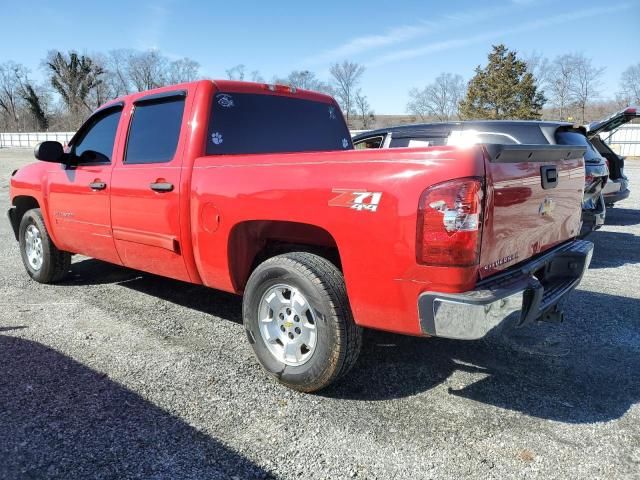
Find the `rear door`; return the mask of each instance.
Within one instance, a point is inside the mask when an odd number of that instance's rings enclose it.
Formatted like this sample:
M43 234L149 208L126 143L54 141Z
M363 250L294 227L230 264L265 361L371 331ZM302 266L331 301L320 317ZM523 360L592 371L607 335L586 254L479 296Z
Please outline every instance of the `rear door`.
M111 190L110 180L113 164L112 162L117 131L122 112L122 104L105 108L91 116L74 137L69 148L69 153L78 162L73 166L56 166L48 176L48 199L55 235L61 249L114 263L120 263L111 232L109 195Z
M615 180L624 177L624 159L613 151L606 143L617 129L629 122L640 117L640 112L637 107L629 107L616 113L605 119L592 123L585 127L587 131L587 135L592 143L598 151L607 161L610 173L610 179Z
M111 219L115 244L123 263L129 267L185 281L189 280L180 246L180 219L179 200L181 192L181 178L182 152L184 148L181 132L186 126L185 111L186 91L182 90L144 96L134 102L128 116L129 128L122 160L114 167L111 183Z
M587 136L590 137L604 133L612 132L621 126L639 117L640 117L640 112L638 111L638 107L629 107L616 113L605 119L591 123L585 127L587 131Z

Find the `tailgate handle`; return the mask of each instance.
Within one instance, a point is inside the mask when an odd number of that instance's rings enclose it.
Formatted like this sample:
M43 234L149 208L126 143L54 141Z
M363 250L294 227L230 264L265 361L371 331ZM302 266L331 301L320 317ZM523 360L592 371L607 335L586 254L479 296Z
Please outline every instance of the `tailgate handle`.
M541 172L541 181L543 189L548 189L555 188L558 183L558 174L557 169L555 165L550 165L546 166L543 166L540 168Z

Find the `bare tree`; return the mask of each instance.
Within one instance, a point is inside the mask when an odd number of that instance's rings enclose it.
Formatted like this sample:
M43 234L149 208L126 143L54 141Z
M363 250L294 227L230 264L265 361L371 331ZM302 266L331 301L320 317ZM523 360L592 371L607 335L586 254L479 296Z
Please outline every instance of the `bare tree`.
M245 77L245 70L246 68L244 64L238 64L225 71L229 80L237 80L242 81Z
M328 83L319 80L313 72L306 70L299 71L294 69L286 78L274 78L274 83L288 85L296 88L321 92L331 94L332 90Z
M334 93L346 117L347 124L349 121L350 115L355 111L355 97L358 91L358 86L366 67L346 60L341 63L336 63L330 66L330 73L333 79Z
M149 50L142 52L137 52L131 55L128 59L128 65L127 72L133 87L139 92L167 85L168 81L166 76L168 62L167 58L163 56L156 50Z
M544 88L548 83L552 68L551 62L539 52L535 51L528 54L523 55L523 59L527 65L527 71L532 74L538 86Z
M50 51L44 65L49 70L51 85L58 93L69 109L73 124L81 121L83 107L91 111L91 107L88 101L92 90L102 83L101 77L104 72L102 68L95 64L90 57L72 51L67 54L57 51Z
M229 69L226 70L226 72L228 79L233 80L244 81L247 76L246 68L244 64L238 64ZM250 81L262 83L265 81L258 70L253 70L248 74Z
M620 82L621 90L619 95L626 105L635 104L640 104L640 63L630 66L622 73Z
M460 75L456 75L449 73L442 73L437 77L433 83L428 85L424 89L412 88L409 93L410 100L407 105L407 111L412 114L419 116L423 121L427 116L434 117L440 121L447 121L458 115L458 106L465 93L465 85L463 79Z
M20 78L26 75L26 70L24 66L11 61L0 64L0 110L6 118L8 126L15 128L19 125L19 114L21 99L22 101Z
M573 69L573 78L570 89L571 95L581 114L581 123L585 124L585 112L588 104L599 97L599 88L605 68L603 67L599 68L594 66L591 59L581 54L577 54L573 56L574 71Z
M546 85L552 105L558 109L560 119L563 120L568 116L568 109L572 100L572 91L576 67L573 55L562 55L555 58L552 62L548 73Z
M189 82L196 80L200 76L199 70L200 66L199 63L186 57L181 59L173 61L169 64L168 79L170 84Z
M252 82L263 83L266 81L264 79L258 70L252 70L250 74L250 78Z
M355 108L357 113L361 120L363 129L368 129L373 121L375 121L375 116L366 96L362 94L361 90L358 90L355 96Z
M110 97L114 98L128 94L132 91L131 79L129 75L129 60L135 53L133 50L123 49L109 51L104 60L104 67L106 71L104 82L109 87Z

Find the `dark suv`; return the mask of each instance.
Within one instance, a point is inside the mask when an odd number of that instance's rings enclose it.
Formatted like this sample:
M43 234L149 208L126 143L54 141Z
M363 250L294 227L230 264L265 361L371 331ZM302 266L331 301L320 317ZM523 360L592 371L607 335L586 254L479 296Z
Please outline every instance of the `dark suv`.
M415 124L384 128L360 134L352 138L355 149L374 148L394 148L403 147L472 144L482 143L487 144L543 144L576 145L586 147L585 160L585 187L582 207L583 211L583 225L581 234L584 235L604 224L606 210L602 192L608 177L607 162L591 143L587 137L585 128L562 122L536 121L488 120L486 121L470 121Z
M587 135L594 146L606 160L609 168L609 179L603 191L604 200L607 207L613 207L614 203L628 198L630 191L628 187L628 180L624 173L624 157L617 154L607 145L606 140L621 126L636 119L640 118L640 112L637 107L631 106L613 114L607 118L599 121L593 122L586 127Z

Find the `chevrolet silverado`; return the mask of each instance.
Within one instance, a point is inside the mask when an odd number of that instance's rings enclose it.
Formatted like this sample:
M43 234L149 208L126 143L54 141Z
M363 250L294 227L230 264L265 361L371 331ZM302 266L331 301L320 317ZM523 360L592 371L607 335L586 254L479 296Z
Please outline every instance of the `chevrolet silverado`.
M94 112L65 147L55 142L44 142L35 148L36 161L11 175L9 216L27 273L38 283L61 282L70 269L71 255L80 254L135 269L243 295L243 320L247 338L264 369L285 385L308 393L325 387L346 373L358 358L363 327L416 335L478 340L499 326L562 318L557 302L579 283L590 262L593 244L578 239L584 183L584 147L572 145L501 145L431 146L402 149L355 150L339 106L332 97L279 85L205 80L133 94L113 100Z

